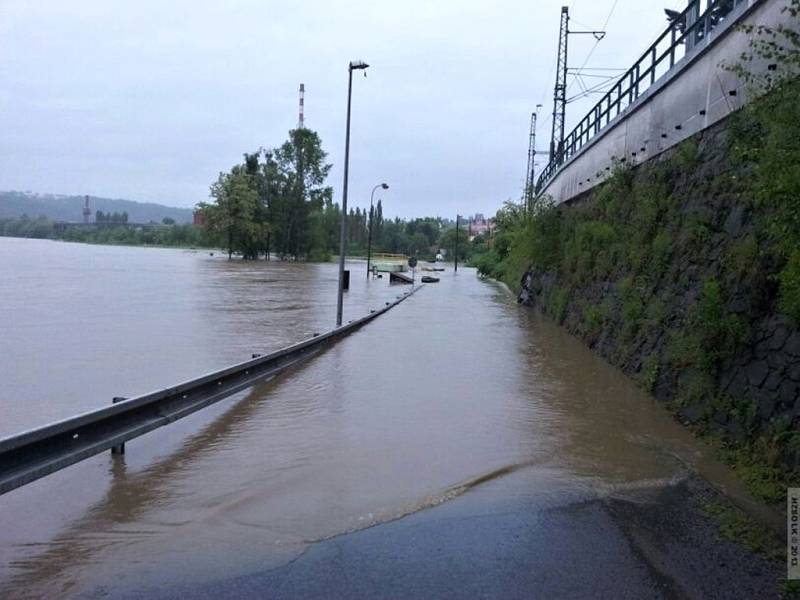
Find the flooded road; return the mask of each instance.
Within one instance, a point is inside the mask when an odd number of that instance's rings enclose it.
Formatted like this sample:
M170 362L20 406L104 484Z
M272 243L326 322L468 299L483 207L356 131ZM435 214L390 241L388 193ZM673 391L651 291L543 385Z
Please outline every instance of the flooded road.
M651 486L685 477L687 463L725 479L729 476L709 459L701 446L631 382L553 324L520 307L502 286L479 280L472 269L446 270L441 280L295 370L128 444L125 457L98 456L0 498L0 597L59 597L220 580L285 565L321 541L384 523L463 497L478 502L493 495L521 499L544 509ZM140 394L246 358L251 353L281 347L331 327L335 312L336 264L234 263L204 252L90 246L0 238L2 329L0 364L0 436L109 403L111 396ZM363 263L353 262L344 320L360 316L399 293L384 280L365 281Z

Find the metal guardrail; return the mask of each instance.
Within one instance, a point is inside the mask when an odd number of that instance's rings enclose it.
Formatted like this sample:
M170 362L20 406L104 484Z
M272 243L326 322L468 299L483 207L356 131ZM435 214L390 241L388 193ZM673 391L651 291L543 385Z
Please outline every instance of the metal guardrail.
M121 447L127 441L166 425L275 375L317 354L321 349L335 340L357 329L400 303L418 290L419 286L365 316L333 330L264 356L256 356L252 359L162 390L117 402L107 407L91 411L13 436L0 439L0 495L104 451Z
M558 148L536 182L535 190L538 195L556 174L561 166L574 155L618 115L634 102L661 77L670 71L676 63L707 37L735 9L749 0L690 0L686 10L673 16L669 26L630 69L626 72L589 112L569 134ZM701 13L701 8L704 4L706 9ZM764 0L755 0L755 4Z

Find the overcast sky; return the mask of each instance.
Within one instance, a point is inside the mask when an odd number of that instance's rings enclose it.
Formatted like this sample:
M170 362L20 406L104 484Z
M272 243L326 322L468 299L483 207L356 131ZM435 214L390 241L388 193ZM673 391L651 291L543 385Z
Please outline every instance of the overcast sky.
M329 181L339 202L341 193L348 62L359 58L371 64L367 78L354 77L350 181L350 204L368 205L371 187L385 179L392 188L382 195L387 215L413 216L494 213L504 200L519 197L524 182L530 112L542 102L538 147L548 147L560 6L570 4L573 29L606 27L608 35L594 50L587 67L627 68L666 25L663 8L684 5L676 0L549 0L476 2L447 0L301 1L101 0L0 0L0 189L116 197L188 207L206 199L210 182L241 159L242 152L280 145L297 122L297 93L300 81L306 85L306 126L319 132L334 167ZM580 67L595 44L591 35L570 38L570 66ZM593 101L579 100L568 106L568 125L577 122ZM570 97L579 91L579 83L571 84Z

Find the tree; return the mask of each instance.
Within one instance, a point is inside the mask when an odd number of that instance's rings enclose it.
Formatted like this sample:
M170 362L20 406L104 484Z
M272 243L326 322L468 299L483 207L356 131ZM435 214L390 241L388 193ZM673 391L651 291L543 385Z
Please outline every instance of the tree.
M414 256L423 256L428 257L431 253L431 249L428 238L422 232L417 232L412 235L408 241L405 251L406 254Z
M281 259L291 258L326 257L333 226L332 220L337 217L339 210L332 202L332 189L324 184L332 165L325 163L326 153L322 150L319 136L311 130L297 129L289 132L289 139L277 149L244 154L244 163L233 167L229 173L221 173L217 182L210 187L215 202L202 204L208 230L218 236L220 242L228 248L230 257L235 252L241 252L244 258L256 259L262 252L268 260L274 249Z
M439 247L447 250L449 257L455 256L456 239L458 242L458 256L460 261L467 260L470 248L467 232L462 229L457 229L453 226L442 233L439 239Z
M260 228L256 220L259 208L258 194L252 178L241 165L237 165L228 173L220 173L218 179L211 187L210 194L216 201L212 204L201 204L208 229L220 236L223 246L227 248L229 260L234 252L240 252L245 259L256 259L260 248Z
M332 165L325 162L327 154L321 147L321 141L317 133L308 129L302 128L290 131L288 140L273 153L277 179L279 186L278 194L274 197L276 245L276 249L282 257L291 256L296 258L307 255L315 250L314 246L324 240L325 235L310 229L322 227L322 219L309 220L311 212L323 210L326 199L332 198L332 188L324 185Z

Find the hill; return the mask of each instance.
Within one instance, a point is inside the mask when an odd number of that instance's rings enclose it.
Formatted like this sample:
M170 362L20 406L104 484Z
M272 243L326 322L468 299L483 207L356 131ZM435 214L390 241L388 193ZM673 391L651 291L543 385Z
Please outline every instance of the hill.
M13 191L0 191L0 218L17 218L25 214L31 217L44 216L56 221L82 221L82 212L84 204L84 196L73 196ZM89 196L89 205L94 220L95 211L128 213L130 222L145 223L152 221L159 222L166 217L173 219L178 224L192 222L193 209L173 207L154 203L142 203L129 200L105 198Z

